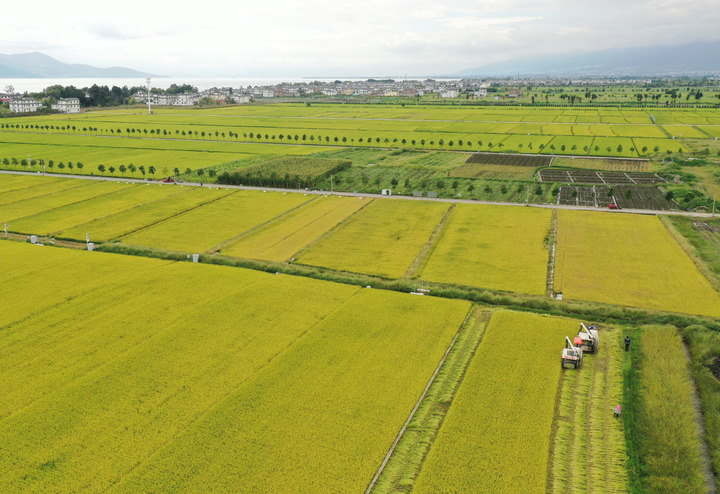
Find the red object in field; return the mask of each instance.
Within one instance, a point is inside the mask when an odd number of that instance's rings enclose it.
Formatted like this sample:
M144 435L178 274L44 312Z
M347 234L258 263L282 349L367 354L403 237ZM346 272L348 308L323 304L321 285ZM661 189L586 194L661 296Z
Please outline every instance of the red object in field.
M610 203L609 205L608 203L608 208L611 209L619 209L619 207L614 203Z
M577 346L581 346L583 342L582 338L578 336L576 336L573 341L574 345Z
M162 182L169 183L175 182L173 177L167 177L163 179Z

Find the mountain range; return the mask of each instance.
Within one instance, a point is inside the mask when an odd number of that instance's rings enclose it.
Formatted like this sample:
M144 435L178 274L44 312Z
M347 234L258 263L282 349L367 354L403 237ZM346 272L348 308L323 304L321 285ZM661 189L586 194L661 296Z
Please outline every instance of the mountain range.
M475 68L460 71L456 76L463 77L479 76L484 77L519 76L663 76L720 74L720 40L709 42L698 42L674 46L634 47L563 55L548 54L544 56L529 57L483 65Z
M69 64L63 63L47 55L37 52L10 55L0 54L0 77L13 78L121 78L148 77L163 77L156 75L150 74L123 67L99 68L83 64Z

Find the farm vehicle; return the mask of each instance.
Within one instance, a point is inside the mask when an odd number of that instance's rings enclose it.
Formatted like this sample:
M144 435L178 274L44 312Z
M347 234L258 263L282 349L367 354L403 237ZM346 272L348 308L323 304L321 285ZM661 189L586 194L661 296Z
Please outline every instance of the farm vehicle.
M570 366L575 369L576 369L582 365L583 356L583 352L580 346L574 345L566 335L566 345L562 353L562 367Z
M582 340L581 348L584 352L588 352L593 353L599 350L599 337L598 332L592 323L589 328L582 323L579 325L581 326L577 336Z
M563 350L561 363L563 368L570 366L576 369L582 365L583 356L585 352L593 353L599 350L599 336L598 332L592 324L587 328L582 322L578 333L571 342L568 336L566 339L566 345Z

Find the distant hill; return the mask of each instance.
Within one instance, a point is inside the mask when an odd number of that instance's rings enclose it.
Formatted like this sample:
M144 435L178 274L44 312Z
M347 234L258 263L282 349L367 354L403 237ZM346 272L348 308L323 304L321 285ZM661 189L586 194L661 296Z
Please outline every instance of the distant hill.
M540 75L559 76L585 75L590 76L650 76L673 75L703 75L720 73L720 41L698 42L676 46L637 47L563 55L549 55L494 63L461 71L457 75L461 77L478 76L524 76Z
M123 67L99 68L82 64L66 64L39 52L10 55L0 54L0 77L19 78L61 78L65 77L74 78L121 78L144 77L163 77L156 75L150 74Z

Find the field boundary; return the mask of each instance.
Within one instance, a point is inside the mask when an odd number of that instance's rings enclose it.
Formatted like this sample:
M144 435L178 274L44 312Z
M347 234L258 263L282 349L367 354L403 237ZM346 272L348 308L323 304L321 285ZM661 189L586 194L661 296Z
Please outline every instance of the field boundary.
M290 262L297 258L304 252L316 244L346 223L350 221L357 215L368 207L375 201L372 197L369 201L360 208L351 214L324 233L306 245L298 251L293 255ZM310 265L305 265L301 263L298 263L299 265L311 267Z
M206 250L206 252L211 253L219 252L224 247L236 241L241 238L254 232L296 210L313 202L318 199L318 197L314 197L273 217L262 223L254 226L229 239Z
M201 207L224 198L229 196L237 192L236 190L225 195L211 199L202 203L189 208L171 215L167 217L143 226L114 238L110 241L115 241L122 238L141 231L152 227L176 217L180 216Z
M438 244L442 238L445 231L445 227L449 220L457 204L453 203L435 228L426 244L422 248L420 252L403 276L404 279L410 279L414 277L420 277L424 269Z

